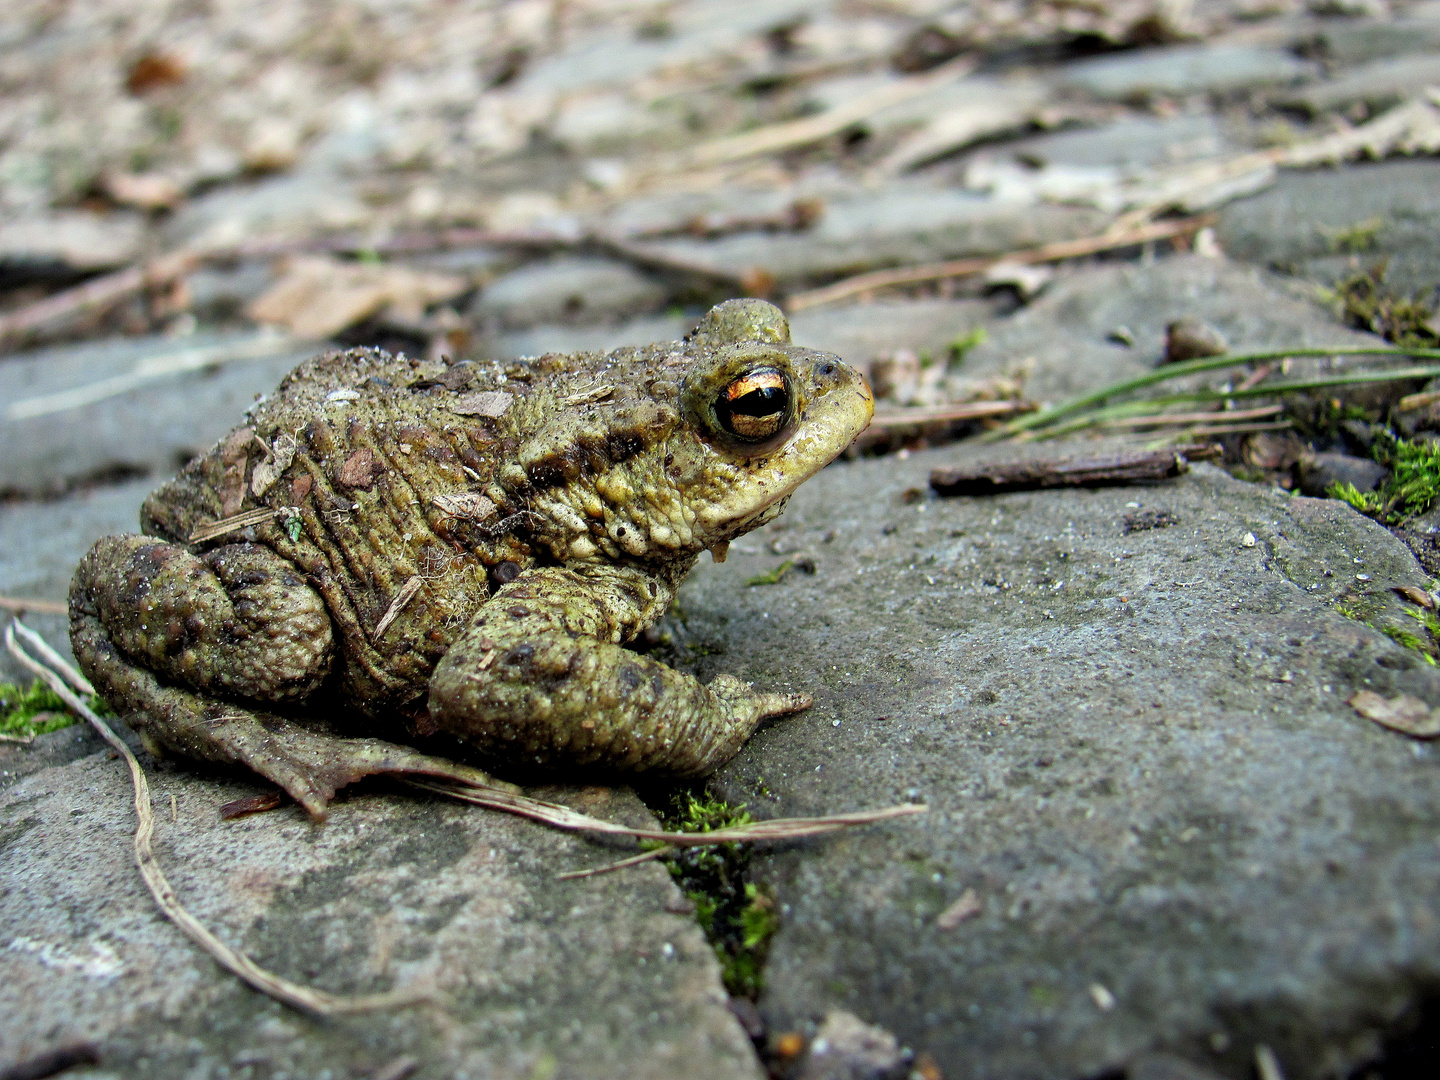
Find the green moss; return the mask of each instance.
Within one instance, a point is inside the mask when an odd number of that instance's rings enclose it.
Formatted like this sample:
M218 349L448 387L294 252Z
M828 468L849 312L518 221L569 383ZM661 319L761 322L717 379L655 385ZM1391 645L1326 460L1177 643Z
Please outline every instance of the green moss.
M681 850L664 860L673 878L695 907L695 917L719 959L726 988L734 996L755 999L763 987L763 969L772 939L780 924L773 895L767 887L746 880L750 861L749 846L732 843ZM667 821L670 826L686 832L708 832L753 822L743 806L734 806L707 795L685 792L676 797Z
M1389 525L1398 524L1411 517L1424 513L1440 500L1440 444L1399 439L1388 433L1376 439L1373 455L1376 460L1391 469L1391 474L1375 492L1360 492L1352 484L1336 483L1326 490L1329 496L1346 502L1359 512Z
M14 737L27 738L61 729L74 724L76 720L62 700L43 682L36 680L27 689L11 683L0 683L0 734ZM109 711L98 698L91 698L88 704L102 715L109 715Z
M988 333L982 325L974 329L967 334L952 341L948 346L949 356L948 365L953 368L960 367L971 350L988 340Z
M795 564L794 560L786 560L770 571L756 575L748 579L744 583L747 587L778 584L783 578L788 573L794 568Z
M1376 333L1400 347L1430 348L1440 344L1440 336L1429 326L1436 307L1418 295L1403 295L1392 290L1385 284L1386 266L1381 262L1367 271L1353 275L1338 282L1333 290L1326 290L1321 294L1336 306L1343 320L1356 328Z
M1376 247L1378 235L1387 226L1383 217L1372 217L1339 229L1324 229L1331 251L1339 253L1359 253L1372 250Z

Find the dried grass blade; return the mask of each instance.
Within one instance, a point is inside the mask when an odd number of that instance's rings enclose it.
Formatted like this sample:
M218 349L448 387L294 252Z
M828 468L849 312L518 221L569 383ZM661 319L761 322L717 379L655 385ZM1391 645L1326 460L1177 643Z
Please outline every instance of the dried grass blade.
M1060 261L1193 233L1215 221L1214 214L1148 224L1121 233L1110 232L1097 236L1057 242L1039 247L995 255L869 272L844 279L827 286L795 294L785 303L786 311L793 312L883 288L975 275L1001 264L1016 263L1028 264Z
M562 805L498 791L405 778L409 785L489 808L511 813L567 830L626 836L644 840L658 840L681 847L701 846L732 842L791 839L815 835L928 811L928 807L921 804L903 804L875 810L858 811L820 817L780 819L701 833L684 833L632 828L584 815Z
M39 614L68 614L68 605L63 602L31 598L0 596L0 608L16 611L27 612L33 612Z
M76 695L60 674L30 656L16 640L17 619L5 631L6 647L21 663L45 681L77 715L83 716L125 761L129 769L134 791L137 823L133 846L136 864L157 905L167 917L222 966L259 991L300 1010L326 1016L408 1005L429 999L429 994L404 991L358 997L341 997L296 984L259 967L250 958L223 943L185 909L156 860L152 849L153 819L150 791L142 768L127 744Z
M41 656L54 669L79 693L93 697L97 692L92 684L54 649L49 644L43 637L24 624L18 619L14 619L13 625L17 631Z
M558 874L556 880L572 880L590 877L608 873L672 854L677 849L672 845L664 845L617 862L590 869L569 872Z
M276 511L267 507L261 507L220 519L216 521L198 526L189 536L189 543L201 543L255 525L262 524L271 520L276 516Z
M877 412L872 420L871 427L883 429L900 428L921 424L999 417L1034 411L1039 407L1032 401L992 401L968 402L930 408L909 408L890 411Z

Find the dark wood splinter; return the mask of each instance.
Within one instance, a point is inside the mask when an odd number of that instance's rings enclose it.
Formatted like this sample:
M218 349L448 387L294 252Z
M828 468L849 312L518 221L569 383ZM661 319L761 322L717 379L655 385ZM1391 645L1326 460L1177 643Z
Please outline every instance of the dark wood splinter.
M1188 472L1189 460L1215 456L1220 448L1201 444L1169 448L1158 451L1127 451L1087 458L1046 459L1018 462L1005 462L966 467L943 467L932 470L929 485L939 495L982 496L1004 492L1063 487L1096 487L1162 481Z

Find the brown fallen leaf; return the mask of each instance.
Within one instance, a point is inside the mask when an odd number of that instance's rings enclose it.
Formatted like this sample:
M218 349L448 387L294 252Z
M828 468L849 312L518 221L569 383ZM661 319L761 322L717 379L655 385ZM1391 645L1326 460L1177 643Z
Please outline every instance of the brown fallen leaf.
M397 318L418 320L428 306L459 296L470 283L462 276L417 271L403 266L348 262L326 257L295 257L287 263L280 280L248 306L248 315L256 321L282 325L301 337L326 338L387 308Z
M1433 739L1440 735L1440 709L1433 709L1423 701L1411 695L1403 694L1388 699L1373 691L1360 690L1347 701L1360 715L1389 729L1420 739Z

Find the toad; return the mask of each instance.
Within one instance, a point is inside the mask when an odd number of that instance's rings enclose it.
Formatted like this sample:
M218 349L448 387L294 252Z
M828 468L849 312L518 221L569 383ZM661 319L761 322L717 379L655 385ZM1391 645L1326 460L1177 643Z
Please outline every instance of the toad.
M80 562L70 591L71 643L82 670L152 749L247 767L276 783L319 819L338 788L368 774L409 773L491 783L480 770L401 744L439 734L459 738L492 768L584 768L699 776L731 758L761 721L809 707L808 694L759 692L730 674L705 683L624 646L662 616L702 551L721 559L731 540L775 518L795 488L842 452L868 423L874 404L865 380L834 355L794 347L782 312L761 300L735 300L716 306L684 341L508 362L431 363L365 348L330 353L304 362L247 414L247 421L150 496L141 509L141 533L105 537Z

